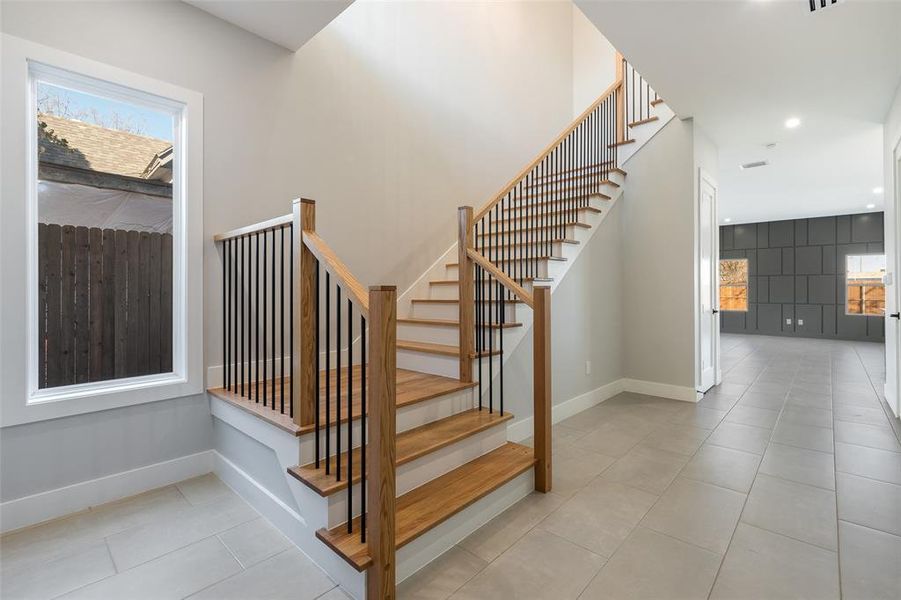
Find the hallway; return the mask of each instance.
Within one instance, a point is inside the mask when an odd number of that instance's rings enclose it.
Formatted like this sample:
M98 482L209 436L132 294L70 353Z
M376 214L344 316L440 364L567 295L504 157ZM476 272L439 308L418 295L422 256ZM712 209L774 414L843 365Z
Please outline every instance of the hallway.
M399 588L400 598L867 598L896 598L901 585L901 447L874 391L882 388L882 346L877 344L751 336L723 335L724 381L696 405L624 393L555 426L555 490L549 495L534 494L503 513Z

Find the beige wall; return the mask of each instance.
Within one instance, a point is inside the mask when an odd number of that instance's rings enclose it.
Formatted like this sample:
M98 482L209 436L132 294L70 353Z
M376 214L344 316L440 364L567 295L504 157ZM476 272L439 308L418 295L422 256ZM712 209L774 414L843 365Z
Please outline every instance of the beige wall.
M572 20L573 104L572 109L573 117L579 116L616 78L616 50L585 15L578 6L572 5Z
M694 303L694 181L693 122L672 119L654 138L626 163L627 185L623 198L623 331L624 372L626 378L694 388L694 322L692 318Z

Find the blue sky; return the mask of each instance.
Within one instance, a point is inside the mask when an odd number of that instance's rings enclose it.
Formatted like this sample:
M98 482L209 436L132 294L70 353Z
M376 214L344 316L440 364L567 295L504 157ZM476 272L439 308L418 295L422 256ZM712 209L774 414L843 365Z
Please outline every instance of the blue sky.
M166 113L81 92L45 83L39 81L38 88L39 110L41 106L41 99L49 99L49 103L43 103L45 107L51 106L66 107L66 114L62 114L60 110L49 110L54 114L112 128L119 128L134 132L134 128L138 128L140 134L169 141L174 140L172 116ZM113 122L115 117L126 123L127 127L115 127ZM95 119L92 115L98 115Z

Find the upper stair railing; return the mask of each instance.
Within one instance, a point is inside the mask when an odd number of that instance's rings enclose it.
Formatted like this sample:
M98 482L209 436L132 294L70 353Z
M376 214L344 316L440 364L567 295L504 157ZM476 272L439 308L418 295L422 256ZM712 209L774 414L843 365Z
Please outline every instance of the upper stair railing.
M525 304L533 309L533 376L534 440L536 463L536 490L551 490L551 437L550 281L546 270L555 246L566 241L580 221L580 212L588 208L591 197L610 198L603 189L619 166L618 148L635 141L628 136L630 127L652 120L649 109L659 101L656 94L621 55L616 55L616 81L476 213L471 207L460 207L458 217L460 375L464 381L473 381L474 369L478 372L480 408L504 412L504 383L503 360L492 360L493 355L503 352L503 335L495 336L495 330L503 330L508 318L507 307L513 303Z
M292 214L216 236L223 252L223 389L243 406L261 414L273 413L290 419L296 434L313 433L313 457L303 457L330 478L346 484L346 533L371 556L368 589L388 591L374 597L387 597L394 591L396 374L396 287L390 286L364 287L315 230L315 201L295 200Z

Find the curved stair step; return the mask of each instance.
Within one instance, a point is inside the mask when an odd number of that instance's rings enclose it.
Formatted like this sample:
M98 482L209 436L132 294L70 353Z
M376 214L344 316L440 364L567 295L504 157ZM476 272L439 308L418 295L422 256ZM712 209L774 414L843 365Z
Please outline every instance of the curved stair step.
M400 466L512 419L514 414L506 412L502 415L485 410L472 409L396 434L396 465ZM325 461L320 462L320 468L316 468L314 463L289 468L287 472L325 498L348 487L346 475L340 482L336 478L336 468L339 457L331 456L328 461L330 474L326 474ZM358 483L361 478L359 471L361 452L358 446L353 452L353 463L357 468L353 475L353 483ZM347 474L347 455L344 451L340 456L341 471Z
M460 353L459 347L450 345L403 340L396 340L396 349L400 349L439 355L446 356L458 357ZM500 350L490 351L474 352L469 355L473 358L489 356L501 355Z
M534 466L535 461L532 448L509 442L504 445L429 482L397 498L395 524L395 548L401 548L515 478ZM321 529L316 532L317 537L357 570L362 572L372 563L366 544L360 542L360 517L353 520L353 532L348 534L346 523L330 529Z

